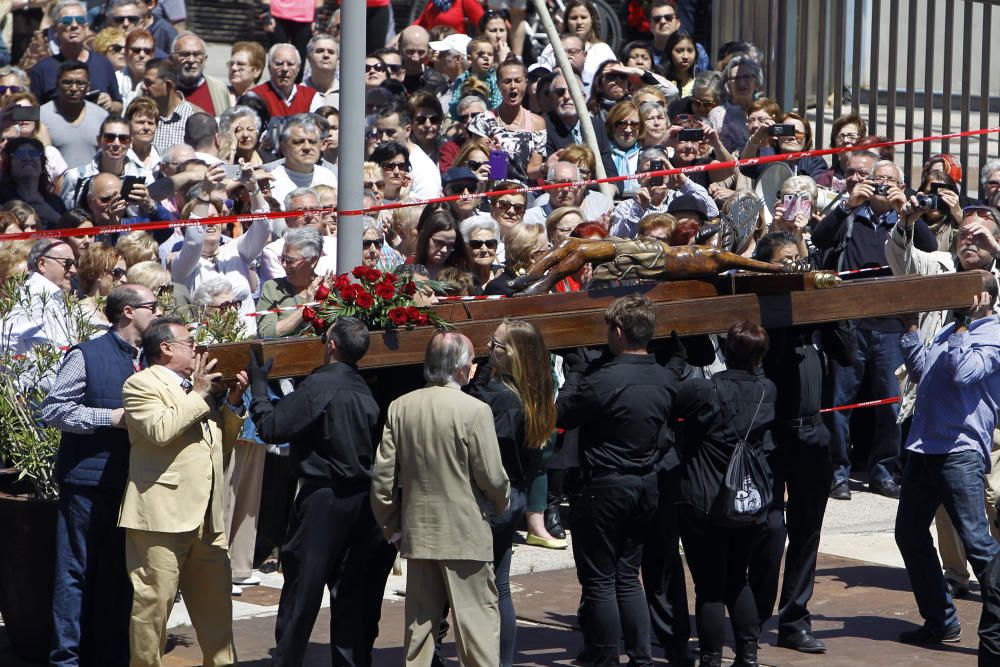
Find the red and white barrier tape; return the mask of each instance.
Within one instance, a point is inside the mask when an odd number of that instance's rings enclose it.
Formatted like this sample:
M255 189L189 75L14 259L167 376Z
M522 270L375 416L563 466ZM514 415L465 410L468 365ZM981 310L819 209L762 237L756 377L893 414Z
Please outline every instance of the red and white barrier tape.
M900 402L901 398L897 396L888 398L861 402L847 405L825 408L820 410L820 413L826 413L838 411L849 410L857 408L862 408L873 407L892 404Z
M996 127L946 134L838 148L819 149L685 167L678 167L629 175L583 180L570 183L555 183L465 195L454 195L382 205L353 211L337 211L335 206L295 212L299 215L310 213L319 214L332 212L347 216L362 215L412 206L452 202L465 199L475 199L550 190L566 187L586 186L630 180L647 176L667 176L696 173L797 160L807 157L832 155L859 150L870 150L886 147L933 141L938 141L991 134L1000 132L1000 127ZM276 219L289 217L288 213L279 211L270 213L218 216L200 219L178 220L98 227L24 232L0 235L0 242L49 238L61 238L133 231L145 231L201 225L247 223L262 219Z

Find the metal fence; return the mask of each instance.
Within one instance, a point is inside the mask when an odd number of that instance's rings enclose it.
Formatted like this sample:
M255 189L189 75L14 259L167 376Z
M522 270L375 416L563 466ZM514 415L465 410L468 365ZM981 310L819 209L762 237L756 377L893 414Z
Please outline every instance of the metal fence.
M1000 125L1000 68L991 68L992 35L1000 35L1000 0L713 0L713 45L733 40L749 40L765 51L766 94L787 110L793 109L812 118L817 145L827 145L831 119L853 111L866 119L870 133L895 139L943 134ZM997 156L999 143L996 135L906 145L901 149L903 170L912 181L925 161L937 152L956 153L964 167L963 193L978 192L978 174L985 161Z

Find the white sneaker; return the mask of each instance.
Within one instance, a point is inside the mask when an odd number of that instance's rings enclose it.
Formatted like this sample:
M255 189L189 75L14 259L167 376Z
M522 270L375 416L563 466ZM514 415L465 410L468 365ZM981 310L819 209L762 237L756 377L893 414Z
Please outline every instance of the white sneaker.
M232 591L231 595L234 596L241 596L242 594L242 588L239 586L234 584L232 587Z
M232 583L239 586L255 586L261 584L261 580L257 575L251 574L250 576L242 578L233 578Z

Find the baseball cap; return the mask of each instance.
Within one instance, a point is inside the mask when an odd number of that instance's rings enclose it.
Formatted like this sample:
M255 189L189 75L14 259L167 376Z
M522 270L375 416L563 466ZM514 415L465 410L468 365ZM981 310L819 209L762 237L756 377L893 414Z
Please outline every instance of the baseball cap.
M470 36L460 33L454 33L447 36L441 40L429 42L429 48L435 51L440 52L451 51L464 56L467 52L468 44L472 41Z

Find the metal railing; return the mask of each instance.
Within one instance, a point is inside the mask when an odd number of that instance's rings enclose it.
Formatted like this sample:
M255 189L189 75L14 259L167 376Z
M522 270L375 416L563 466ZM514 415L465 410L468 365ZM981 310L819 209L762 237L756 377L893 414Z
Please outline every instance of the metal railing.
M817 146L828 144L830 120L850 111L866 119L869 132L892 139L943 134L1000 125L1000 72L991 67L992 35L1000 33L1000 0L713 0L713 45L739 39L755 43L765 54L766 94L786 110L795 110L811 118ZM902 151L904 173L913 181L925 161L937 152L956 153L964 168L962 192L978 192L978 173L985 162L998 155L1000 144L996 135L906 145Z

